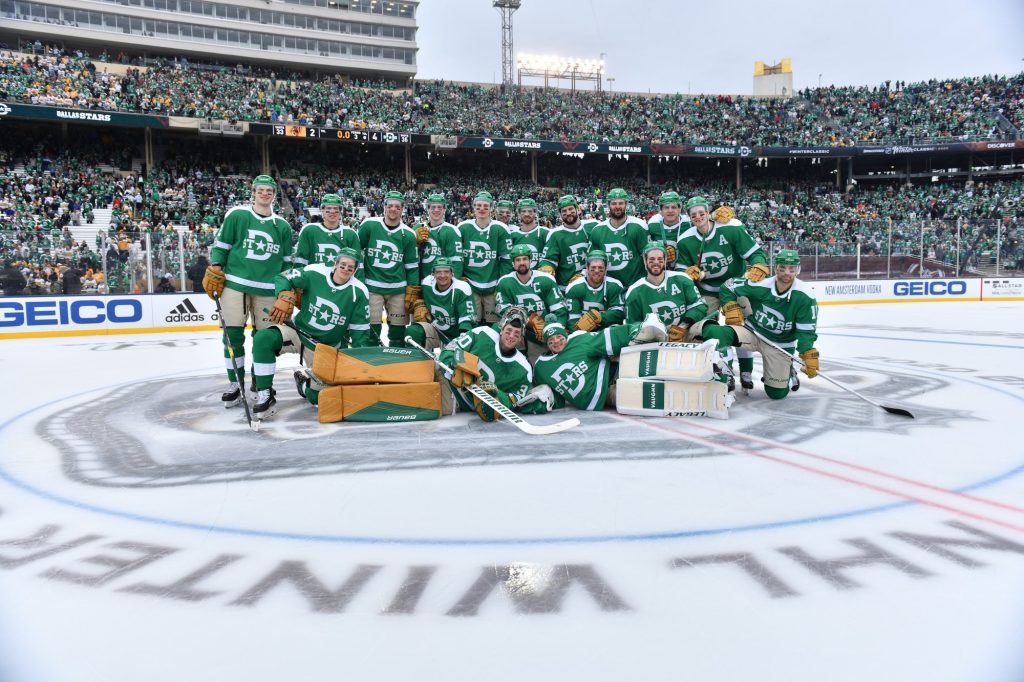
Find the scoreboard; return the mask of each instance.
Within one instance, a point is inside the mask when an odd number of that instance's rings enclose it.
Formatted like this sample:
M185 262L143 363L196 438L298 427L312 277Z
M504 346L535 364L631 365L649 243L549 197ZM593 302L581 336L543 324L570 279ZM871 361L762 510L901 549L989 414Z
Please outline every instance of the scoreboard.
M362 129L342 129L290 123L249 123L250 134L260 134L278 137L297 138L315 140L327 140L343 142L355 142L381 144L430 144L432 138L428 135L401 132L381 131Z

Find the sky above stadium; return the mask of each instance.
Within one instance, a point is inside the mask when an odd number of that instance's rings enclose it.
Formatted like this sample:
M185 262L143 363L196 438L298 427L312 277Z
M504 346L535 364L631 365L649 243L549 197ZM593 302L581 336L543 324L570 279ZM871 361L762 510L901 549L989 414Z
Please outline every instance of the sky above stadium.
M794 89L824 85L877 85L888 79L912 82L936 78L991 74L1013 74L1024 70L1024 6L1023 0L940 0L899 3L888 0L860 0L856 3L811 2L806 0L685 2L678 0L525 0L514 16L514 53L554 54L565 57L599 59L603 52L611 88L619 91L751 94L755 60L775 65L785 57L792 59ZM418 77L493 83L501 80L501 19L491 0L422 0L418 12ZM524 84L543 84L539 79L527 79Z

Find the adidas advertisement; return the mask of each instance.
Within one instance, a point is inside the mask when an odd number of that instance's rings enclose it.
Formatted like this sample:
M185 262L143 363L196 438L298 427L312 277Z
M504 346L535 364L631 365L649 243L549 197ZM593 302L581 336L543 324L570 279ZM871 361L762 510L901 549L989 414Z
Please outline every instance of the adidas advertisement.
M207 315L202 314L195 306L190 298L185 298L182 302L173 308L166 316L165 321L169 323L178 322L202 322L208 319ZM218 316L215 311L209 317L214 321L218 321Z
M153 327L185 327L208 326L215 327L219 325L219 319L214 302L203 294L188 293L190 294L158 295L151 296L153 311Z

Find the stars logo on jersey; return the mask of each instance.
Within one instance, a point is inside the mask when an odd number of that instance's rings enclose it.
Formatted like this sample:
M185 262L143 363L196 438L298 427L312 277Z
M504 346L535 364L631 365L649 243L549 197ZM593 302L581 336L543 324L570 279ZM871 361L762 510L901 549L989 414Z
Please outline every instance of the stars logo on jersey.
M516 293L515 297L518 305L524 307L528 312L535 312L542 315L545 311L545 306L541 298L537 294L523 293ZM534 287L538 286L534 283Z
M479 241L469 241L465 266L475 268L482 268L486 267L497 258L497 253L487 242Z
M624 244L615 242L605 244L604 249L606 251L608 259L608 271L618 271L624 269L633 258L633 253Z
M551 374L556 381L555 391L564 396L568 395L575 399L585 386L586 382L585 375L589 368L586 362L584 361L577 364L573 363L565 363L561 365Z
M329 265L333 265L339 251L340 251L340 247L334 244L322 243L317 245L318 252L315 256L317 263Z
M785 320L785 316L779 311L772 308L766 305L762 305L760 309L755 314L754 318L755 322L759 327L777 334L791 330L794 324Z
M380 269L391 269L403 261L403 254L398 250L394 244L386 240L377 239L376 246L367 247L366 252L367 258L372 260L372 267Z
M735 258L731 254L727 255L722 252L704 252L701 262L702 266L706 273L705 279L714 279L725 275Z
M570 253L567 259L568 261L573 267L578 269L586 263L586 256L589 246L589 242L582 242L584 243L573 244L569 246Z
M454 325L456 321L454 317L450 315L449 311L442 307L432 304L428 306L435 325L443 330L449 329Z
M686 305L674 305L670 302L664 301L650 304L651 311L657 314L659 318L666 326L674 324L681 320L686 310Z
M243 246L246 250L246 258L251 260L264 261L269 259L274 254L281 252L281 246L275 243L271 234L265 231L253 228L249 228L247 237L243 242Z
M340 309L334 303L319 296L317 296L308 309L310 313L309 325L321 331L330 331L340 325L345 325L347 321L346 316L342 315Z

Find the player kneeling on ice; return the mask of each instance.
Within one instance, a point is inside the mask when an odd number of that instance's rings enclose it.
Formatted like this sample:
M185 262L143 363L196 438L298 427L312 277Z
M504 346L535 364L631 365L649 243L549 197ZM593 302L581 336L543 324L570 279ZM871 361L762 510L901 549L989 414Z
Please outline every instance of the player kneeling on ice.
M757 282L745 279L733 279L724 284L719 292L725 325L709 320L695 324L691 331L697 337L717 340L722 348L734 346L758 352L762 355L764 389L769 398L782 399L789 394L792 378L794 391L799 385L793 370L792 352L798 353L804 364L803 373L812 378L818 374L820 353L814 348L816 337L817 304L809 287L797 278L800 272L800 257L795 250L781 250L776 257L775 276ZM785 353L772 346L783 348Z
M273 326L256 331L253 342L254 372L257 394L253 409L253 418L266 419L276 412L276 400L273 382L277 357L283 353L301 353L303 363L311 366L317 342L338 348L351 344L357 347L371 345L369 314L369 295L365 286L353 277L359 262L359 253L352 248L341 248L332 268L321 264L308 265L300 270L292 269L275 277L274 284L277 297L269 314ZM295 374L303 396L316 405L316 390L308 390L309 376L301 370ZM293 323L291 318L301 292L304 292L301 307Z
M505 312L496 327L478 327L461 335L441 351L439 361L453 370L451 378L442 382L442 404L446 415L457 411L474 411L485 421L493 421L500 415L465 389L472 384L477 384L508 408L530 414L538 414L547 411L544 401L531 401L520 410L518 406L526 397L533 382L533 370L523 353L518 350L527 321L527 314L524 308L512 305Z
M643 323L612 326L597 332L578 331L568 334L564 325L554 316L549 316L543 331L548 353L540 356L534 365L536 387L529 393L545 403L547 410L563 407L567 403L582 410L600 410L615 403L615 366L609 359L617 357L622 349L631 344L663 341L666 337L666 329L655 313L651 313Z

